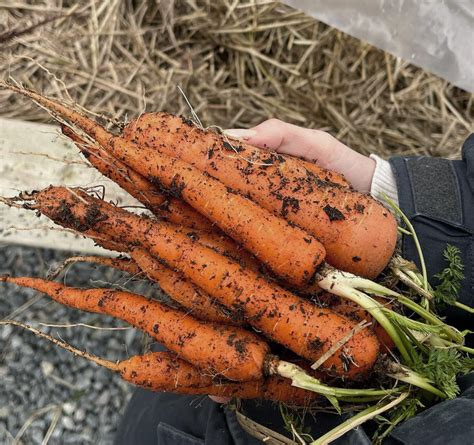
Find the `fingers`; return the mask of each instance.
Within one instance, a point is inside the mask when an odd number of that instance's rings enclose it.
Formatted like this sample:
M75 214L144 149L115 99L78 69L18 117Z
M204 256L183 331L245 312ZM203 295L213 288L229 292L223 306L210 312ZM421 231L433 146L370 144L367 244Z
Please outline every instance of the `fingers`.
M210 399L217 403L224 404L229 403L231 400L231 398L227 397L221 397L213 396L209 396Z
M363 192L369 192L375 166L375 161L354 151L326 132L319 130L307 129L275 119L270 119L248 130L234 129L226 130L227 135L243 140L253 145L286 154L301 157L307 160L316 162L322 167L342 173L352 185L356 189Z
M326 162L331 162L333 155L344 145L327 133L322 131L307 129L275 119L270 119L248 130L236 129L226 130L226 134L247 141L256 146L273 150L283 153L301 157L311 161Z

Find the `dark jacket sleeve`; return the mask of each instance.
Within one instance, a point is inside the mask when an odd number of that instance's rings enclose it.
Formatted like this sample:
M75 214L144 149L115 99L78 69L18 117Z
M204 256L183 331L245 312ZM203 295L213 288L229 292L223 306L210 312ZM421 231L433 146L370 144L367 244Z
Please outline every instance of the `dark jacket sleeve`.
M419 237L430 277L445 267L442 253L447 243L453 244L461 250L465 273L460 301L474 307L474 135L471 135L463 145L462 160L454 161L436 158L416 157L405 158L397 157L389 160L396 175L400 206L412 223ZM472 443L474 432L474 373L459 378L461 394L455 399L439 403L397 427L386 441L386 445L435 445ZM466 312L450 307L447 311L448 321L459 328L472 328L473 317ZM405 235L402 240L402 256L418 263L417 253L411 237Z
M462 288L459 298L460 302L474 307L474 133L464 143L462 151L462 160L451 160L427 157L395 157L389 160L396 177L400 207L410 220L416 230L424 255L429 277L439 272L446 266L443 256L443 251L448 243L456 246L460 249L465 270ZM448 321L460 328L472 327L473 318L466 312L450 307L447 311ZM406 258L414 261L419 265L417 252L411 236L404 236L402 240L402 255ZM432 284L436 284L436 280L432 279Z

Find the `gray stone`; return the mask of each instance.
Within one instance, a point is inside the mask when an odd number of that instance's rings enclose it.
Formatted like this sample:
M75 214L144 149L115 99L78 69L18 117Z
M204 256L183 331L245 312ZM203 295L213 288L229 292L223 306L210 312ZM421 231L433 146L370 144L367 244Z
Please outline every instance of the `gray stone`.
M117 376L29 334L20 330L0 328L0 349L3 361L0 365L0 444L4 444L2 426L15 435L31 414L50 404L65 404L62 415L48 444L108 444L112 442L121 412L133 388ZM86 350L92 351L96 354L114 360L124 355L126 344L129 355L140 353L140 338L134 330L124 331L96 331L84 328L63 329L42 327L44 331ZM10 246L0 250L0 267L3 272L14 271L16 275L43 276L51 261L62 262L69 254L65 253L20 247ZM83 323L98 325L111 322L96 315L70 309L44 298L36 303L34 307L24 311L19 319L24 322L43 321L54 323ZM95 270L88 265L74 265L74 273L68 273L67 282L70 286L92 287L101 281L115 282L120 275L104 268ZM0 318L8 315L38 293L32 291L4 286L0 300ZM33 423L23 437L24 443L41 444L54 416L54 409ZM57 376L74 385L74 389L59 383L53 376ZM127 286L131 291L138 289L131 281Z
M77 408L74 414L74 420L79 423L83 422L85 420L86 414L85 410L81 408Z
M43 360L40 365L42 372L45 377L48 377L54 370L54 365L49 361Z
M21 337L17 335L16 335L12 337L11 341L10 346L12 350L19 350L23 345L23 341Z
M6 340L10 335L13 331L13 327L10 325L4 325L0 327L0 339L2 340Z
M76 407L75 403L69 402L67 402L63 404L62 408L64 413L69 416L75 412Z
M108 404L110 400L110 393L109 391L105 391L97 398L96 403L99 406L104 406Z
M75 424L72 418L67 416L64 416L61 421L61 422L65 429L72 430L76 429L75 428Z
M26 434L30 437L32 445L33 444L40 444L43 442L44 436L45 434L41 428L37 428L30 427Z

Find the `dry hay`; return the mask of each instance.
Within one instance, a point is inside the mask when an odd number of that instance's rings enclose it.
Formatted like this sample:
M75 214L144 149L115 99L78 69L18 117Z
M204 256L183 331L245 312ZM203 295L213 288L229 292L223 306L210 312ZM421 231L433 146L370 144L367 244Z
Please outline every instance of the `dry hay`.
M69 0L15 1L0 1L0 33L13 29L17 32L56 15L70 15L45 24L0 43L0 78L11 78L56 97L71 97L89 109L124 121L144 111L162 110L190 114L186 102L177 90L177 84L182 87L204 124L225 127L248 127L270 117L277 117L300 125L327 130L354 148L364 153L375 152L384 155L398 153L458 156L460 145L472 128L473 96L439 78L279 3L264 1L211 0L163 1L100 0L83 2ZM28 120L45 121L49 117L35 105L6 91L0 91L0 115Z

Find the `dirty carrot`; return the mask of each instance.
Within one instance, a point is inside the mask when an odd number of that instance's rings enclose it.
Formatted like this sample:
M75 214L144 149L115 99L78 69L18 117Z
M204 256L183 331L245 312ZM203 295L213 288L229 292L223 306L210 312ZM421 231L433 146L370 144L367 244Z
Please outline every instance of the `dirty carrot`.
M129 252L132 258L111 258L100 256L81 256L68 258L53 274L49 274L48 279L54 279L66 266L79 262L88 262L114 268L128 273L134 276L141 275L146 276L152 281L158 284L163 292L173 301L179 305L179 309L183 310L198 319L213 322L238 326L243 324L239 313L234 313L223 306L189 281L181 274L167 267L143 249L136 248Z
M318 238L326 248L328 263L340 269L371 278L377 276L385 267L393 254L397 237L397 225L395 219L387 209L370 197L347 187L347 182L336 173L327 171L313 164L310 168L307 162L257 148L245 143L227 138L212 131L200 129L187 119L159 112L143 114L137 119L129 123L123 134L125 139L184 161L216 178L233 189L243 194L273 213L285 218Z
M184 277L181 273L175 271L167 267L161 263L144 249L136 249L129 252L137 265L146 273L149 279L157 283L164 292L183 307L190 311L192 315L199 319L220 323L239 326L243 324L242 314L227 308Z
M226 162L224 155L237 165L236 160L242 161L240 165L264 166L267 170L269 175L274 174L290 182L295 181L291 184L296 187L298 178L308 175L305 169L310 170L315 176L313 183L318 185L318 179L340 186L349 187L348 181L339 173L325 169L312 162L288 155L279 154L258 148L244 142L236 140L209 130L203 130L195 126L193 122L183 117L161 112L143 113L136 119L131 120L124 128L122 135L127 140L153 147L171 156L183 158L185 149L181 143L185 141L185 146L189 148L193 154L187 162L196 164L204 162L203 155L208 159L208 163L212 168L212 163ZM177 138L182 139L178 144ZM194 129L200 130L195 133ZM197 135L198 139L194 139Z

